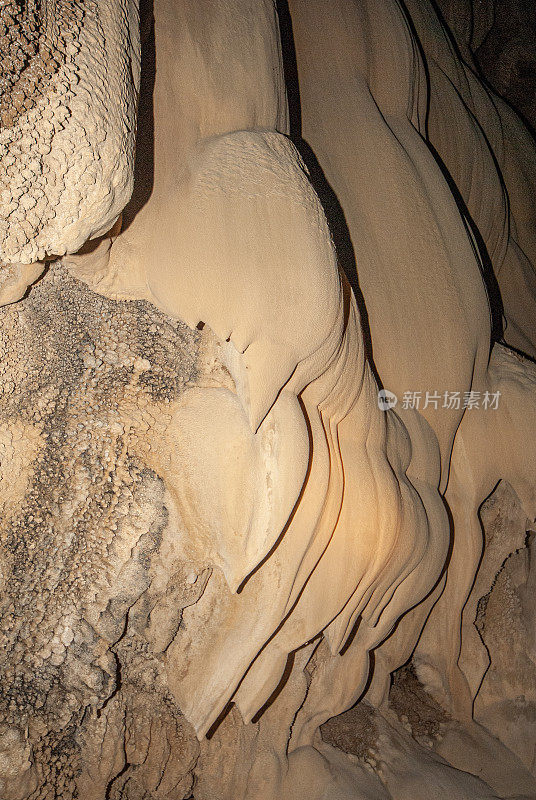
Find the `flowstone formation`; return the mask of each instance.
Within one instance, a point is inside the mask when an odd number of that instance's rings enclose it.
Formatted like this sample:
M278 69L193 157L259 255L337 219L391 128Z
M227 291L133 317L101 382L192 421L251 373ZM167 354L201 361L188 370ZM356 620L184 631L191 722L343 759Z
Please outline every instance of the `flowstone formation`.
M198 4L189 0L12 2L1 3L0 256L0 611L1 615L0 794L1 800L414 800L526 800L536 797L536 637L534 535L536 512L536 240L534 236L536 146L520 117L483 82L476 57L494 23L490 5L444 1L442 15L430 0L228 0Z

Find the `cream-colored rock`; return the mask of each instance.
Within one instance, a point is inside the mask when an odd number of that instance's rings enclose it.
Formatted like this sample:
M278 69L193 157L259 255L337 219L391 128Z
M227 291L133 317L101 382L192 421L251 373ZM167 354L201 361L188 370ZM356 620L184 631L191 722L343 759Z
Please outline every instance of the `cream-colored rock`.
M76 252L86 240L103 234L110 228L128 201L132 191L137 99L140 69L138 9L135 0L58 2L29 3L22 6L9 0L0 11L2 74L2 100L0 106L0 262L26 265L52 255Z
M457 429L446 496L454 521L454 543L445 590L428 623L417 652L430 648L430 661L447 661L452 674L451 698L470 714L472 698L449 650L459 639L459 622L483 549L477 509L502 477L517 487L526 515L534 517L534 468L532 451L522 444L533 437L534 386L531 363L496 345L488 368L486 308L477 250L467 255L472 240L468 223L452 197L440 203L433 191L426 194L426 168L437 170L434 191L447 186L423 138L438 146L434 133L434 113L442 117L444 142L456 142L461 157L459 182L479 194L481 211L478 222L491 247L507 252L508 232L503 190L491 150L474 117L481 108L473 95L472 114L461 103L448 105L449 92L436 82L435 62L441 63L443 83L450 67L452 81L461 74L469 93L468 79L439 22L428 3L411 3L412 22L423 37L431 78L431 113L427 126L417 103L426 101L426 83L418 84L424 70L417 47L411 48L412 28L399 5L342 3L332 11L324 5L291 3L300 85L303 133L340 201L354 248L358 278L367 308L375 363L384 384L400 396L412 386L425 396L425 386L441 386L441 380L464 380L462 350L474 340L474 355L465 354L472 376L461 393L473 391L477 397L501 396L500 410L467 411ZM411 240L413 247L404 258L402 235L393 236L393 227L405 212L407 220L415 210L408 189L415 185L425 198L437 224L450 225L467 248L440 260L432 251L447 238L432 235L420 213L420 236ZM457 285L460 305L469 302L464 313L444 328L445 309L426 316L433 307L416 300L436 269L436 301L449 296L441 281L447 281L451 294ZM409 655L428 611L415 609L413 631L409 619L385 646L391 670L395 651L402 661ZM422 411L437 435L443 458L443 487L453 433L445 437L448 414ZM413 166L393 182L374 180L374 172L385 165L376 155L382 138L399 159L389 158L390 174L408 162ZM452 372L448 357L456 351L444 337L455 330L459 352ZM374 68L395 41L401 53L383 63L381 73ZM451 131L453 111L464 132L454 140ZM469 140L479 144L484 158L474 161L474 147L463 150ZM428 361L435 347L444 346L444 356ZM419 268L419 245L430 261ZM338 32L333 38L322 35L326 26ZM419 332L408 324L418 312ZM395 194L403 184L407 204ZM430 479L425 458L420 475ZM449 314L460 308L448 299ZM390 77L388 69L399 69L399 78ZM374 689L377 700L384 694L379 687ZM392 209L386 226L385 208ZM465 177L463 169L466 165L473 170ZM496 195L488 188L496 181ZM369 241L374 230L374 247Z
M31 264L5 264L0 266L0 278L2 281L0 288L0 305L7 305L16 302L22 298L31 284L41 275L45 266L39 262L35 262Z
M500 403L496 410L475 410L474 414L468 412L457 436L453 454L451 481L446 495L454 522L454 542L443 595L433 610L417 649L422 677L440 695L447 706L454 706L459 714L466 717L472 714L474 701L489 663L489 656L474 625L480 598L488 593L492 583L506 558L524 544L525 519L533 521L536 515L532 454L526 446L535 428L535 398L536 374L533 363L496 344L493 351L488 372L492 390L500 392ZM508 482L522 503L517 512L521 517L515 541L497 537L488 543L485 552L479 513L480 507L502 478ZM439 669L439 677L428 672L432 664ZM441 644L438 648L438 630Z
M486 667L474 620L480 598L470 590L491 580L518 541L503 543L483 560L478 508L500 480L509 482L529 518L536 516L533 443L536 418L534 365L503 345L491 345L491 318L484 280L484 241L498 274L520 242L529 250L532 181L521 168L533 155L522 127L504 110L491 113L489 96L453 48L427 0L290 1L303 131L291 130L278 19L272 0L155 1L154 176L145 204L118 220L131 189L133 118L138 81L136 11L131 4L72 6L77 40L70 65L80 80L67 80L69 123L50 140L66 155L59 170L69 203L39 162L39 181L20 173L30 188L9 214L31 215L33 185L49 186L59 228L48 228L48 210L34 229L7 227L1 257L10 264L1 299L15 303L42 267L35 264L51 253L67 255L36 288L37 305L6 309L4 321L17 367L6 361L6 376L39 389L31 405L61 468L32 469L24 458L15 487L20 494L52 483L44 511L5 520L6 672L14 699L2 706L17 779L40 779L44 791L61 784L62 797L190 797L228 800L410 798L422 791L446 798L497 797L506 788L488 764L481 781L471 774L476 755L461 763L458 727L441 756L439 723L419 733L413 721L390 718L389 676L412 656L424 688L471 733L471 710ZM496 731L513 707L497 700L514 682L497 644L504 621L494 609L512 581L526 606L533 575L525 562L496 588L483 629L499 655L478 704L480 719ZM350 708L364 693L377 707L369 759L353 760L319 739L322 723ZM341 261L319 198L318 171L298 154L303 134L344 213L355 264ZM19 328L32 310L39 316L48 295L58 317L45 336L37 375L26 376ZM154 355L136 353L124 336L152 319ZM89 140L96 187L88 205L77 196ZM526 312L513 302L510 320L530 344ZM471 393L499 398L498 408L465 409ZM395 409L380 407L376 377L400 399ZM532 768L532 750L518 747L512 725L502 739ZM18 137L42 97L11 122ZM43 6L40 34L63 30ZM78 132L79 93L85 91L88 128ZM15 427L6 387L3 414L9 441ZM103 110L101 78L110 71L111 107ZM458 123L463 148L448 141L447 120ZM500 745L505 770L512 775L519 761ZM518 638L531 611L512 612ZM494 751L488 739L473 738L489 762ZM527 770L513 792L536 789ZM95 59L95 109L86 94ZM504 281L513 294L517 285L516 261ZM24 614L17 614L15 591L23 582ZM497 161L513 196L508 206ZM502 121L518 138L506 146ZM423 398L420 410L404 399L415 393ZM65 744L64 730L75 730L76 745ZM360 288L361 315L348 281ZM67 301L57 299L60 280L66 285ZM180 369L167 363L174 346ZM439 155L459 186L453 189ZM58 373L49 377L48 352ZM62 746L74 764L63 765ZM67 66L50 74L50 86Z
M427 89L425 69L404 12L398 4L374 2L356 4L347 0L326 6L321 3L291 3L300 84L303 136L311 146L342 207L355 254L357 277L367 310L374 361L384 386L400 397L417 391L424 400L426 394L479 389L489 349L489 313L474 247L456 203L438 165L423 138L425 131ZM452 443L464 409L437 408L431 403L421 412L439 441L442 470L440 485L446 487ZM322 34L327 26L334 34L328 38ZM404 410L396 409L404 420Z
M401 614L428 593L439 576L447 553L448 524L437 489L440 479L436 438L425 423L416 424L412 456L409 435L398 418L377 408L377 387L365 359L357 310L339 276L327 225L297 152L283 135L287 118L275 20L271 6L246 2L235 6L236 24L249 25L249 48L227 46L225 71L219 56L220 43L234 24L232 16L215 7L202 30L191 21L188 5L178 10L164 2L156 6L155 167L153 195L95 270L94 288L114 297L144 297L191 325L206 322L221 341L229 340L227 364L235 383L238 403L231 397L191 398L191 411L181 409L169 438L177 464L166 454L159 467L180 490L179 505L205 556L221 566L233 591L251 574L236 598L229 596L205 623L205 636L193 638L190 624L168 651L170 680L179 703L201 735L211 727L240 684L235 700L245 719L251 719L276 689L290 653L325 630L335 661L360 614L365 622L353 646L357 663L350 683L341 680L341 695L307 719L297 740L310 745L317 725L358 698L368 674L368 652L386 637ZM217 450L217 458L226 463L228 483L207 491L209 473L222 469L201 446L184 437L194 417ZM285 479L285 499L266 487L272 478L263 441L271 431L280 454L276 468ZM447 466L451 441L462 414L456 413L442 430ZM248 458L245 442L252 433L265 451L264 464L254 467L256 443ZM476 332L473 344L463 343L469 381L479 340ZM185 647L190 655L189 670L173 676L173 663ZM88 279L86 257L67 258L71 270ZM199 466L178 466L192 448L200 453ZM196 81L198 101L182 111ZM215 407L229 401L229 411L218 422ZM236 84L235 76L254 74L256 83ZM232 510L238 503L233 483L240 487L240 517ZM325 585L338 586L326 599L321 590ZM227 454L241 450L244 466ZM242 476L249 465L251 489ZM308 454L305 419L311 431ZM294 463L284 455L283 438ZM225 114L214 114L222 100ZM207 89L199 91L200 75Z
M420 0L411 0L407 5L425 53L430 79L430 106L427 122L427 136L448 169L483 240L500 288L506 323L505 338L508 343L534 357L536 353L534 298L536 291L536 244L532 212L535 194L536 148L533 138L517 114L478 77L477 67L471 54L467 53L465 62L458 57L448 31L444 28L431 5ZM461 18L457 15L456 28L458 33L464 29Z

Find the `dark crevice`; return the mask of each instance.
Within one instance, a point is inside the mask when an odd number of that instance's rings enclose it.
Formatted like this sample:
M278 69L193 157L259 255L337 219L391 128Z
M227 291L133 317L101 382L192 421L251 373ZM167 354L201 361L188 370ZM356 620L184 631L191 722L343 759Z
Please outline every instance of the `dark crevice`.
M156 72L156 60L153 0L140 0L141 57L141 67L140 90L137 121L136 148L134 171L134 187L132 197L123 212L123 231L128 228L137 214L147 202L152 194L154 181L154 119L153 96Z
M372 343L368 315L364 299L359 286L356 259L353 245L343 209L335 192L326 177L312 148L302 136L302 114L296 52L293 35L292 20L287 0L275 0L279 19L283 64L289 109L290 137L300 154L307 168L310 181L322 205L326 217L340 267L344 273L355 297L359 311L366 354L380 387L382 385L374 365Z

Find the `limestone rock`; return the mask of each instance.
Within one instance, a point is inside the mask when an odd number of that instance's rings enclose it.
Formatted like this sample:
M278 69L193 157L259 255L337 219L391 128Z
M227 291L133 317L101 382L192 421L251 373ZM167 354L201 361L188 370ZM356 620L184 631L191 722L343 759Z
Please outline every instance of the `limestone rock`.
M535 625L532 527L536 518L536 241L534 229L536 146L522 120L482 79L476 62L497 30L493 4L444 0L442 16L431 0L213 0L0 1L0 306L0 796L10 800L301 800L518 799L535 798Z

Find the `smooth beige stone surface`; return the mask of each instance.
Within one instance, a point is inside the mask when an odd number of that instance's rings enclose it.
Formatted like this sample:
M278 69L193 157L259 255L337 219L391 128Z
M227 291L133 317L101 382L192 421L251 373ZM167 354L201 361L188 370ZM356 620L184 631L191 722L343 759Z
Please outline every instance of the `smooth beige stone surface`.
M356 2L342 0L333 4L291 2L298 65L303 133L341 203L354 249L358 281L368 313L374 361L384 386L401 398L405 392L448 391L479 387L487 357L489 329L487 302L474 250L457 206L437 164L423 139L427 91L424 68L402 9L396 2ZM462 412L429 407L422 413L436 434L440 446L442 467L441 487L446 487L451 446ZM335 32L332 37L323 36L326 26Z

